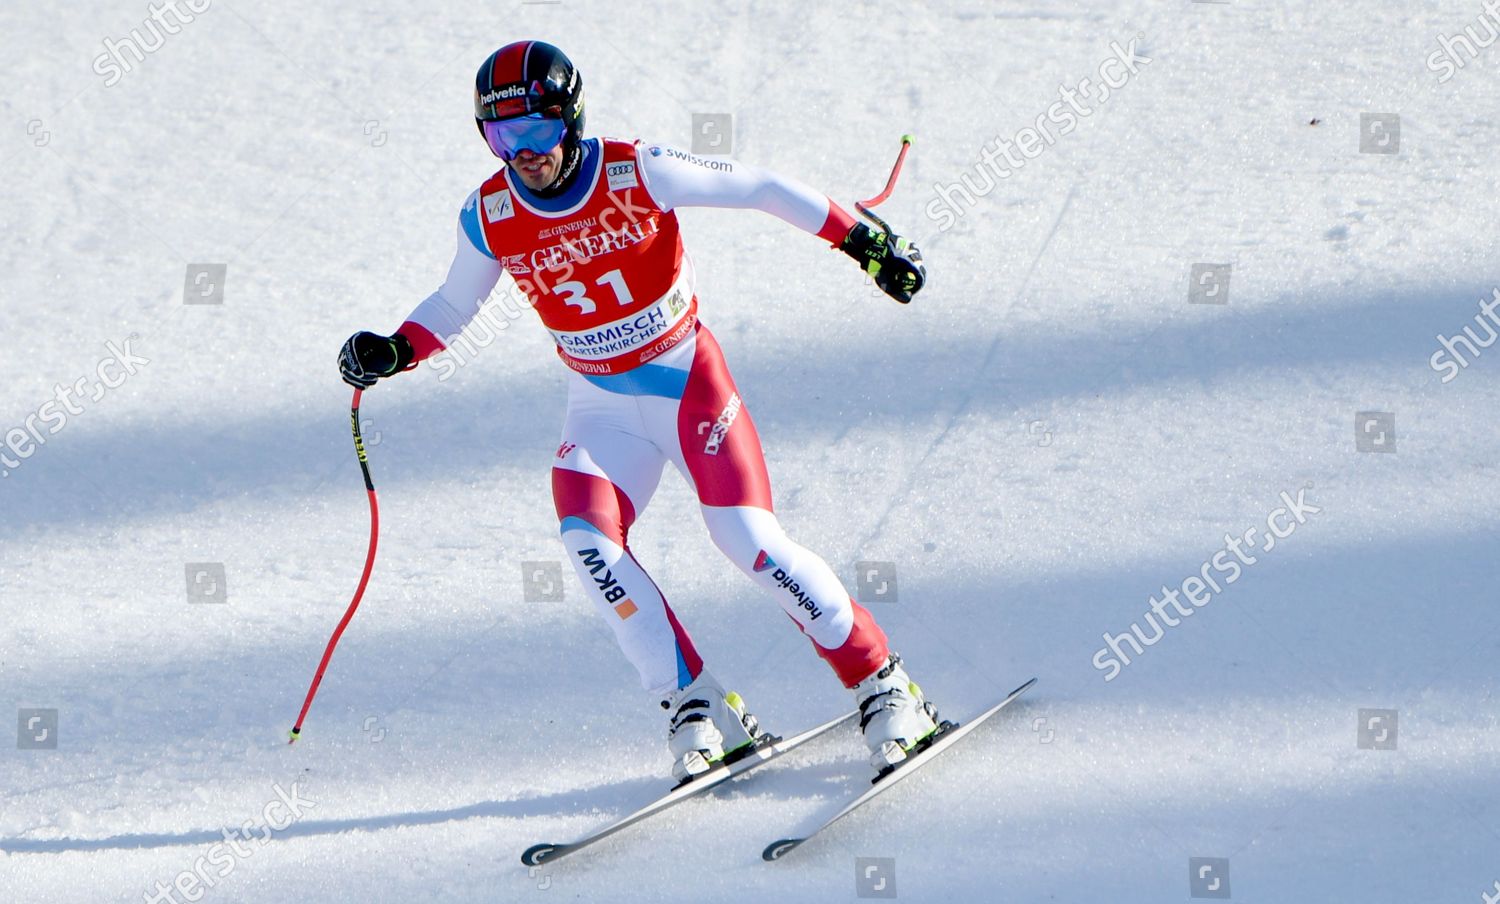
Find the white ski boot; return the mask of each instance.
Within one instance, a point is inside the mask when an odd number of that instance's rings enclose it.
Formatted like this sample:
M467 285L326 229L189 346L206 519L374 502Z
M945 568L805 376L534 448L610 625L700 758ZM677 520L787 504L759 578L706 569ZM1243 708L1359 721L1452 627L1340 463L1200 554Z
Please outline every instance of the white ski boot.
M668 742L673 761L672 774L680 781L687 781L707 771L713 764L750 748L758 736L758 722L745 708L742 698L735 692L726 693L718 682L705 670L691 684L678 690L660 704L671 713Z
M881 775L903 761L913 749L936 732L938 725L937 708L923 698L920 688L910 679L902 667L900 657L892 653L886 666L853 687L859 711L861 731L871 752L870 763Z

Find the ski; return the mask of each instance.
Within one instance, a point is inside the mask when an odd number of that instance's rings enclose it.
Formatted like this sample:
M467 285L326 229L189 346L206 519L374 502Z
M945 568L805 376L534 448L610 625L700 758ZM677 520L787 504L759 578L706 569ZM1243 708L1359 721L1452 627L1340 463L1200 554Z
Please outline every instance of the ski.
M664 795L621 818L572 843L540 843L529 848L520 856L524 865L535 866L551 862L593 844L645 819L750 771L809 741L814 739L855 718L857 711L852 711L786 739L763 735L760 741L745 754L729 762L719 762L699 776L680 783Z
M1037 678L1032 678L1014 690L998 703L961 725L945 722L926 744L899 764L885 771L873 780L872 785L837 812L827 818L801 837L780 839L767 846L762 854L763 860L774 861L800 846L829 826L885 791L935 757L1011 703L1035 683Z

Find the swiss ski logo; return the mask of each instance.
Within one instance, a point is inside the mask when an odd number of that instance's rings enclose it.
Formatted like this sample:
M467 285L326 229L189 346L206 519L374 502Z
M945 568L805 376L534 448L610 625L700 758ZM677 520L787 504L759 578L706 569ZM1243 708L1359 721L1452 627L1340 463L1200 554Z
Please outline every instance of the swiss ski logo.
M775 563L763 549L758 554L754 563L753 570L758 573L777 567Z
M493 223L512 217L516 213L510 189L502 189L483 197L482 201L487 221Z

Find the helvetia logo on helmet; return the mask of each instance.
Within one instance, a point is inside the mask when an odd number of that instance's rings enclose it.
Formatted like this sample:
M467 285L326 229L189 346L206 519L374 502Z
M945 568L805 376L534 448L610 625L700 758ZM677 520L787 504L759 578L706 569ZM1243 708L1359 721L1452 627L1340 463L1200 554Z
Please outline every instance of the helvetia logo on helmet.
M481 96L480 100L482 104L493 104L501 100L510 99L525 96L526 92L525 86L520 84L513 84L500 88L494 89Z

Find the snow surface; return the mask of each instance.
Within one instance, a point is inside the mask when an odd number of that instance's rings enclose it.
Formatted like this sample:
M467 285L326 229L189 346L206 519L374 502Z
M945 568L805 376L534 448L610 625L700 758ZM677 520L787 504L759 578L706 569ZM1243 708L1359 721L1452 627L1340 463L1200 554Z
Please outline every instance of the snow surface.
M196 894L218 901L856 900L856 857L892 858L902 900L1188 902L1190 857L1228 857L1231 898L1248 902L1474 902L1500 881L1496 578L1499 346L1444 384L1427 360L1500 283L1500 86L1493 47L1443 83L1424 61L1483 11L1478 2L794 3L214 3L110 87L92 61L150 16L144 2L9 4L2 10L0 428L14 428L128 337L150 363L77 415L0 482L0 699L59 712L56 751L0 747L0 902L142 901L295 784L317 806ZM442 278L458 205L495 164L469 123L472 70L494 46L525 36L554 40L583 67L591 132L690 144L693 113L733 113L735 156L802 178L847 203L878 190L903 131L919 139L885 215L923 246L932 282L909 308L872 295L848 261L769 217L728 211L683 213L704 303L764 438L783 523L852 583L856 560L895 562L899 599L871 605L929 694L960 717L1035 674L1034 693L918 776L780 863L761 863L760 849L838 803L866 776L859 740L848 732L553 866L529 872L517 857L532 842L567 840L655 795L665 780L664 723L575 587L558 603L523 602L522 561L560 561L546 473L561 421L564 373L541 329L523 322L446 382L430 367L368 393L364 410L384 522L378 567L296 746L284 737L364 559L366 510L333 356L354 329L390 329ZM768 726L794 732L850 703L773 603L712 550L682 480L668 477L633 540L721 677L739 689ZM1090 663L1104 633L1128 632L1162 584L1176 585L1300 488L1321 511L1111 681ZM1141 73L944 231L923 209L998 137L1012 137L1137 34ZM1193 263L1232 263L1228 305L1187 303ZM227 263L223 305L184 305L186 267ZM1394 412L1396 454L1356 452L1359 411ZM187 603L185 565L223 563L227 604ZM1360 153L1361 113L1400 114L1399 153ZM1358 747L1359 709L1397 710L1396 749Z

